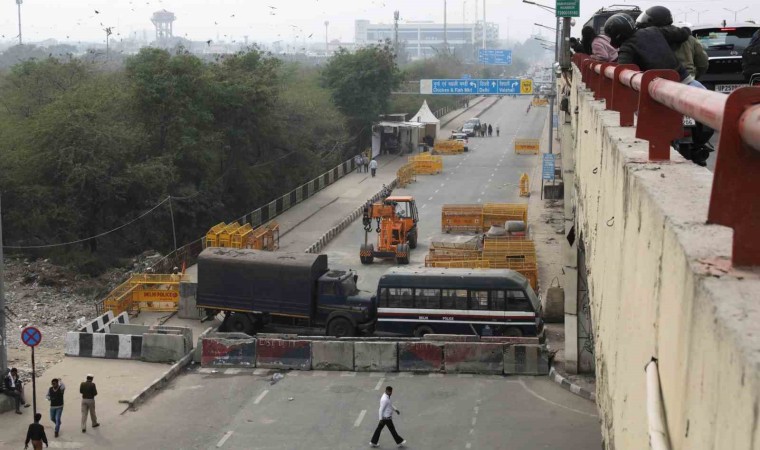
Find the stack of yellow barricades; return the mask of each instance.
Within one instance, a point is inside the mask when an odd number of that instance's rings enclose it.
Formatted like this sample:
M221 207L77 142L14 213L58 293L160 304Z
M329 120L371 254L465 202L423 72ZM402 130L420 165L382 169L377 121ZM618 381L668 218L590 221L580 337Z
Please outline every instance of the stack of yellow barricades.
M527 214L528 204L491 203L483 204L482 231L488 231L492 225L503 227L506 221L523 221L527 226Z
M413 165L412 163L407 163L400 167L397 172L397 186L401 188L405 187L412 182L416 180L416 176Z
M532 240L506 239L491 239L487 238L484 240L482 258L490 262L490 268L505 268L517 271L527 278L530 281L532 288L537 289L537 262L535 245Z
M442 156L423 154L417 155L409 156L408 162L412 164L415 174L436 174L442 172L443 164Z
M204 240L204 248L211 247L223 247L243 249L252 249L273 251L279 249L279 225L274 220L255 229L248 223L241 225L237 222L233 222L229 224L221 223L217 224L208 231Z

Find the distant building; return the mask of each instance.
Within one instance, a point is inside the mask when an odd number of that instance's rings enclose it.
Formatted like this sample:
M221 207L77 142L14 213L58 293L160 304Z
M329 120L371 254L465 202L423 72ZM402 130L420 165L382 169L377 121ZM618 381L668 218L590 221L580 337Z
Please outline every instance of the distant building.
M411 58L416 59L434 56L437 50L443 49L445 41L450 47L479 48L483 39L483 21L470 24L447 24L445 31L443 23L423 22L407 22L398 24L398 38L399 44ZM385 41L387 39L393 42L395 38L394 24L373 24L366 20L355 20L355 41L357 45L367 45ZM488 42L498 41L499 37L499 24L487 22L485 28L486 38Z

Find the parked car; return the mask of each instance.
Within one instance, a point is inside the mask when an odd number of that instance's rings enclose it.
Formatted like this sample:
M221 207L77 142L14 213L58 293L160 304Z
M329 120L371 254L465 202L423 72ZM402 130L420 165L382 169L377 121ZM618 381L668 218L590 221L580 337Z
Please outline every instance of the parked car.
M476 135L475 128L475 124L473 123L465 123L461 129L460 132L468 137L473 137Z
M729 93L741 86L746 85L745 79L742 73L742 53L750 41L752 35L759 29L760 25L745 22L725 25L696 25L691 28L693 36L698 39L705 49L709 59L709 67L706 73L699 80L706 87L717 92Z

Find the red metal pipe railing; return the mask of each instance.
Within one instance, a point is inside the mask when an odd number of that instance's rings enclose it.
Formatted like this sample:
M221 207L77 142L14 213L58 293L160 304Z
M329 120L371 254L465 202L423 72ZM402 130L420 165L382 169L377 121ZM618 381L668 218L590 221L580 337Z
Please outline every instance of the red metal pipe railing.
M757 194L760 190L760 99L760 88L744 87L726 95L681 84L677 72L666 70L653 70L641 72L634 65L619 65L591 60L587 55L575 54L572 59L582 76L582 82L593 91L595 100L604 99L607 108L620 112L620 126L634 126L634 113L639 112L636 127L636 137L649 140L649 160L669 160L670 141L679 137L682 129L682 116L687 115L721 133L707 222L734 228L732 259L733 265L760 265L760 200Z

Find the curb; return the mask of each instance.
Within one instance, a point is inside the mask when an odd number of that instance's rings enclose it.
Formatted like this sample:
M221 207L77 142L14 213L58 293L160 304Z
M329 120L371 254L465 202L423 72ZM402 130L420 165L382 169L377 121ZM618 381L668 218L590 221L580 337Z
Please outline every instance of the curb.
M569 381L556 370L554 366L552 366L549 373L549 377L563 388L583 398L592 402L596 401L595 393L588 390L572 383Z
M119 400L119 403L128 404L127 408L122 414L129 410L134 410L140 404L148 400L152 395L158 391L165 385L172 380L188 365L192 362L195 352L195 348L193 348L158 378L154 380L151 384L147 386L140 392L131 398ZM199 337L203 337L214 328L208 327Z

